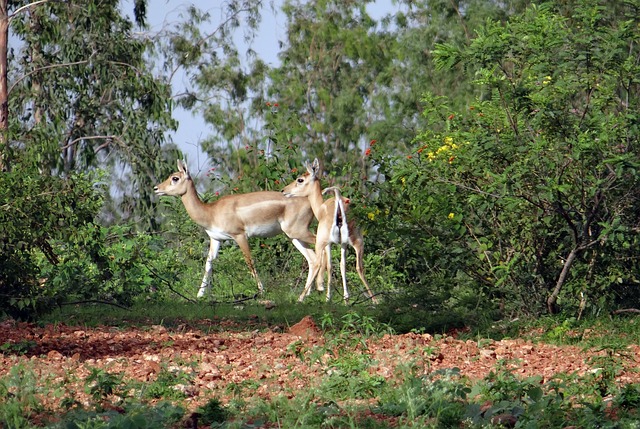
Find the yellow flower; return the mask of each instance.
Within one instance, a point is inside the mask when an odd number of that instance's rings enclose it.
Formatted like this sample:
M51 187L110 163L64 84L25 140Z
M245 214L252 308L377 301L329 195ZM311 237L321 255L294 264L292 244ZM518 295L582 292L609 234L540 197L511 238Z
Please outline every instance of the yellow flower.
M404 177L402 177L401 180L403 187L406 183L406 178Z
M454 215L455 217L454 212L453 214L452 212L448 214L448 219L452 220L453 218L454 220Z
M428 160L431 161L432 161L436 159L436 155L432 152L429 152L427 155Z
M369 220L373 221L377 215L379 215L381 213L379 209L375 209L377 210L368 213L367 216L369 219Z
M453 143L453 138L449 136L446 136L444 140L445 144L450 145Z

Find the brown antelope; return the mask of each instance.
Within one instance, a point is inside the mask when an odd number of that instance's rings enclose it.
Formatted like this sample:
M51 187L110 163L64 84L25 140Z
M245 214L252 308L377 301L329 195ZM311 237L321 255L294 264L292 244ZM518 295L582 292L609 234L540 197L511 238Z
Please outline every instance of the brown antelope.
M348 221L346 217L347 211L343 200L337 188L329 188L324 191L334 191L335 197L324 201L320 181L320 170L319 163L316 158L312 165L306 163L307 172L285 187L282 192L289 197L304 196L308 198L315 216L318 221L318 226L316 234L316 254L320 256L317 258L312 277L308 277L305 288L297 301L302 302L310 292L313 280L319 273L326 262L326 269L329 274L327 284L327 302L331 297L330 276L331 278L330 245L334 243L341 245L341 260L340 264L345 302L350 298L346 282L346 263L345 259L347 244L352 246L356 253L356 269L360 278L373 302L377 302L364 276L363 261L364 242L362 234L354 223ZM327 249L322 253L318 253L321 249ZM329 260L323 262L325 258Z
M248 237L269 237L285 233L309 263L307 283L313 282L314 276L312 270L316 265L316 254L308 245L315 243L315 235L308 229L313 217L313 213L307 198L287 198L281 192L265 191L223 196L215 202L205 203L198 196L195 185L189 174L186 164L178 160L178 170L153 189L158 196L168 195L180 197L188 214L193 221L204 228L210 239L210 245L205 267L205 272L197 297L203 297L210 289L209 280L212 269L212 262L217 256L222 241L232 239L237 243L241 250L251 273L256 282L260 293L264 292L264 287L255 268L248 241ZM318 289L322 284L318 282Z

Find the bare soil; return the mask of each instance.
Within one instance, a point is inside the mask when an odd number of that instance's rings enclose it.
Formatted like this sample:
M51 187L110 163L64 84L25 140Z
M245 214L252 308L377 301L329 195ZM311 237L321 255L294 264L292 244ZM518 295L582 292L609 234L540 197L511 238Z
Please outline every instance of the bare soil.
M33 324L8 321L0 323L0 378L5 377L14 366L21 364L33 371L44 385L58 390L58 394L47 395L43 400L50 411L59 405L60 397L70 396L87 405L92 401L85 391L85 379L95 367L111 373L124 374L124 380L154 381L162 370L173 371L179 369L191 375L190 382L176 387L186 395L188 407L193 410L215 396L226 403L234 393L228 386L253 386L243 394L267 399L277 395L294 396L298 391L314 386L329 370L322 359L305 359L325 345L326 338L310 317L287 329L272 327L239 332L237 325L225 330L223 321L209 321L212 333L205 332L204 323L199 329L185 325L170 330L162 326L120 328L105 326L94 328L58 324L41 327ZM371 354L374 364L370 371L393 382L401 376L400 365L414 363L424 374L443 368L459 368L462 374L472 379L482 379L499 366L507 366L520 377L541 376L544 383L560 374L584 374L595 369L590 363L590 357L602 352L571 346L558 346L517 339L497 341L488 340L476 341L458 339L453 335L435 339L429 334L384 335L367 341L367 348L355 352ZM640 381L638 370L638 345L628 347L625 359L621 359L625 366L617 381L621 384Z

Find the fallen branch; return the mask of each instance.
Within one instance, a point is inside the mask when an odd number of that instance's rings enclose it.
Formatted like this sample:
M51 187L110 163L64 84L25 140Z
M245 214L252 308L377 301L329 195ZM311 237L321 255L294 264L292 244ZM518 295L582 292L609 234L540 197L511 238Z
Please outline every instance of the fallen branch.
M620 309L612 311L612 313L613 315L626 313L633 313L640 314L640 309L630 308L628 309Z

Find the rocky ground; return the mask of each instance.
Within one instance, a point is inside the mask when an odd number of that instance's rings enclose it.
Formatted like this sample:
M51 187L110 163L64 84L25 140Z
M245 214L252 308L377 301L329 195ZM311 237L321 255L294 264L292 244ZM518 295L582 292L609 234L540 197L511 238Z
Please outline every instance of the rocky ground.
M35 373L41 384L58 393L42 398L52 410L63 397L72 397L82 403L90 403L85 380L95 367L111 373L124 374L124 380L153 381L161 371L182 371L189 375L188 381L178 386L188 398L189 407L194 409L214 396L228 401L233 393L228 385L242 386L247 380L253 386L248 394L267 398L277 395L289 395L313 385L325 375L327 370L321 359L307 359L312 352L325 348L327 339L309 317L288 329L256 327L253 331L224 330L220 321L208 321L212 328L208 334L205 321L198 329L185 325L170 330L162 326L119 328L106 326L94 328L58 324L41 327L33 324L5 321L0 324L0 378L5 377L14 366L21 364ZM522 377L538 375L545 381L560 373L585 373L594 369L591 357L602 352L597 350L585 351L579 347L542 344L519 339L496 341L458 340L454 335L435 339L429 334L384 335L367 341L367 347L361 353L369 353L374 363L371 372L388 379L398 377L400 365L412 363L425 373L442 368L458 367L462 374L480 380L499 365L506 365ZM630 346L622 361L626 366L617 379L620 383L639 382L638 365L638 346Z

